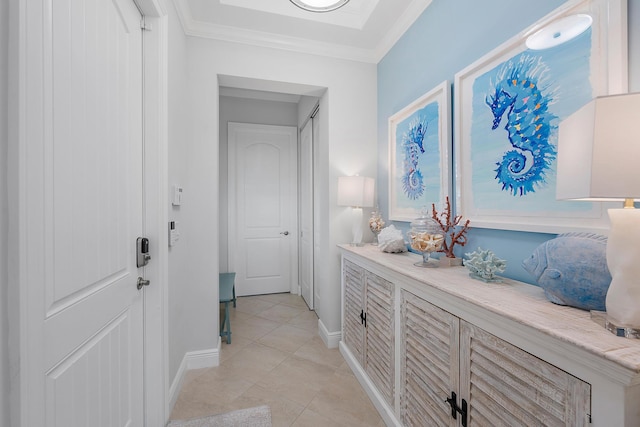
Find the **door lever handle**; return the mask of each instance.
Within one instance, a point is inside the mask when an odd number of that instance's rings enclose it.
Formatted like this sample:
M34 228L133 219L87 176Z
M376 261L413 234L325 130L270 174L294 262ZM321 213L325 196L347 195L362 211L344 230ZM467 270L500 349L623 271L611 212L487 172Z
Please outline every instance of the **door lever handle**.
M140 290L141 290L143 286L147 286L150 284L150 280L146 280L141 277L138 277L137 284L137 289Z
M289 234L289 232L287 231L282 232L278 233L286 236L290 235Z

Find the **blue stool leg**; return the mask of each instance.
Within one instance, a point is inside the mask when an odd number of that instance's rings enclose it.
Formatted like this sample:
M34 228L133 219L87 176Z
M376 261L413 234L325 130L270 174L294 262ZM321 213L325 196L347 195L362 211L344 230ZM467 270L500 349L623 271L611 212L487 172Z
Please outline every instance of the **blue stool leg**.
M221 337L226 337L227 341L227 345L231 343L231 331L229 313L229 301L225 301L227 302L224 302L225 306L225 314L221 325L220 334ZM227 331L225 332L224 330L226 324Z
M233 290L233 307L236 308L236 296L235 289L235 285L234 283Z
M229 314L229 302L225 303L225 317L227 325L227 344L231 344L231 328Z
M220 327L220 335L221 337L225 336L224 329L226 321L226 308L225 311L225 318L224 316L221 324ZM225 304L226 306L226 303Z

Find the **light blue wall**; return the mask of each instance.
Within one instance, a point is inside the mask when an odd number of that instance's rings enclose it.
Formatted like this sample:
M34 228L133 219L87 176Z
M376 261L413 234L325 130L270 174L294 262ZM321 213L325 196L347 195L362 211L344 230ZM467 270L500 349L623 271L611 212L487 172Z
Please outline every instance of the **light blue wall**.
M445 80L453 81L456 73L509 39L564 3L560 0L433 0L433 2L396 44L378 65L378 194L381 211L388 217L388 118L415 99ZM474 250L479 246L493 250L497 256L507 260L508 266L505 276L532 283L534 279L521 268L521 261L530 255L539 244L556 236L551 234L518 232L475 228L468 233L469 240L466 246L456 250L457 257ZM628 10L629 42L629 91L640 91L640 0L629 0ZM406 231L408 223L394 223Z

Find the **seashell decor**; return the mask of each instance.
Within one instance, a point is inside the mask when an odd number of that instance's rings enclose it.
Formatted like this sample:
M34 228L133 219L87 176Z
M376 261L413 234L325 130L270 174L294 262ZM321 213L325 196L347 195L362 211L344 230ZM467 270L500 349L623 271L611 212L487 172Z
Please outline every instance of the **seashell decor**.
M376 206L376 210L373 211L370 218L368 222L370 230L374 235L374 240L373 244L376 245L378 244L378 236L384 227L385 223L381 216L377 207Z
M407 248L401 230L397 229L394 225L390 225L387 227L382 229L378 236L378 247L381 251L391 253L395 253L406 252Z
M473 278L487 282L498 282L503 281L495 274L504 272L506 268L506 261L498 258L495 255L491 250L483 250L480 247L474 252L464 254L468 257L464 262L464 264L470 271L469 276Z
M420 232L411 235L411 247L415 250L422 253L425 252L433 252L438 251L445 237L441 234L430 234L426 232Z
M420 217L411 222L411 228L407 235L410 240L410 244L412 249L422 254L423 258L422 262L413 264L421 267L438 267L439 263L435 260L430 259L430 254L439 250L444 240L444 236L439 225L436 221L429 217L426 208L422 212Z

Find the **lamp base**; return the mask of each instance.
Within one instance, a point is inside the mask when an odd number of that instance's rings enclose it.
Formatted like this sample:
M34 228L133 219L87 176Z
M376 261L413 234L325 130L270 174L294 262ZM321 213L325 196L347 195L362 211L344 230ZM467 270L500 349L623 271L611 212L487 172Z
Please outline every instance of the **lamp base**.
M611 319L607 318L605 322L605 328L616 336L621 337L629 338L640 339L640 328L628 327L616 324Z
M354 207L352 210L353 220L352 229L353 238L350 246L362 246L363 228L362 224L363 218L363 209L359 207Z
M591 320L615 335L621 337L636 339L640 339L640 329L632 327L620 325L614 320L607 316L607 313L603 311L591 310L590 315Z
M608 319L617 327L635 329L640 329L640 287L637 280L640 276L640 239L640 209L608 209L611 226L606 251L607 263L612 279L607 292L605 305Z

